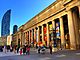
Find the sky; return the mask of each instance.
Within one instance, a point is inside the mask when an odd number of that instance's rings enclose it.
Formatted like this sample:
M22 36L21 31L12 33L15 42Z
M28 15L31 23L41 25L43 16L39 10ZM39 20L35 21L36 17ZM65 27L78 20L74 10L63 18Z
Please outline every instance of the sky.
M56 0L0 0L0 37L1 35L1 24L2 18L6 11L10 9L11 9L11 14L10 27L10 34L14 33L13 32L13 26L16 25L19 27L24 24L28 21L33 17L43 10L55 1Z

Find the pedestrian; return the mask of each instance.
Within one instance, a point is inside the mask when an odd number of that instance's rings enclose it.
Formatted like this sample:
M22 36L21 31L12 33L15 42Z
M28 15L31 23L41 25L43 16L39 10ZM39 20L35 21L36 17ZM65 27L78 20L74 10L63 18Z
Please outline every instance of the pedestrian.
M20 55L22 55L22 48L20 48L20 49L19 52L20 50Z
M10 52L12 52L12 46L10 46Z
M39 46L38 48L38 52L40 55L41 46Z
M3 52L3 49L1 45L0 48L0 52Z
M16 46L14 46L14 52L16 55Z
M26 45L24 45L24 51L26 55Z
M4 47L4 51L6 54L7 49L6 44Z
M7 47L7 52L9 52L10 48L9 44Z
M25 47L23 45L23 56L25 53Z
M17 47L17 54L19 50L19 47Z
M51 56L52 54L52 43L50 41L50 46L49 47Z
M27 51L28 56L30 53L30 46L28 45L27 49L26 47Z
M23 55L25 55L26 51L25 44L23 47Z

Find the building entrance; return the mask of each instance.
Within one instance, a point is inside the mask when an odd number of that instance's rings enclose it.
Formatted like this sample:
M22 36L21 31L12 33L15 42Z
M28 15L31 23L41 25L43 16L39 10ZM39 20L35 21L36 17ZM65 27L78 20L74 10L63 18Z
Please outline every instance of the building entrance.
M61 48L61 44L60 31L60 24L59 19L56 19L55 22L55 26L56 38L54 42L55 43L54 46L56 46L59 50Z
M70 40L69 35L68 22L67 15L65 15L61 18L63 18L63 22L64 34L65 44L65 48L68 49L70 48Z
M74 7L70 10L72 10L72 14L74 26L75 33L75 37L76 43L75 41L76 44L76 48L79 49L80 49L80 19L79 14L79 10L77 6Z

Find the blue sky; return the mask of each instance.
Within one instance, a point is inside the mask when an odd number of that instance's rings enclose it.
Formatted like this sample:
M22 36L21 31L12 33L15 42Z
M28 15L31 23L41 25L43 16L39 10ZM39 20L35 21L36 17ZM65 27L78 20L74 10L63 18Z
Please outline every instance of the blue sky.
M13 25L16 25L14 24L18 25L18 27L25 23L37 14L48 6L56 0L0 0L0 37L1 35L1 21L3 16L7 10L11 9L11 16L10 29L11 34L13 30Z

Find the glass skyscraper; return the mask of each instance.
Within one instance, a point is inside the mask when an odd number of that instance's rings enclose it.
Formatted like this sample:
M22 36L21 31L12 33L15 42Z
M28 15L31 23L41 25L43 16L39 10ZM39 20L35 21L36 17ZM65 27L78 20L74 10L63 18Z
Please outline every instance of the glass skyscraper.
M2 19L1 26L1 36L6 36L10 34L10 20L11 10L8 10L4 15Z

